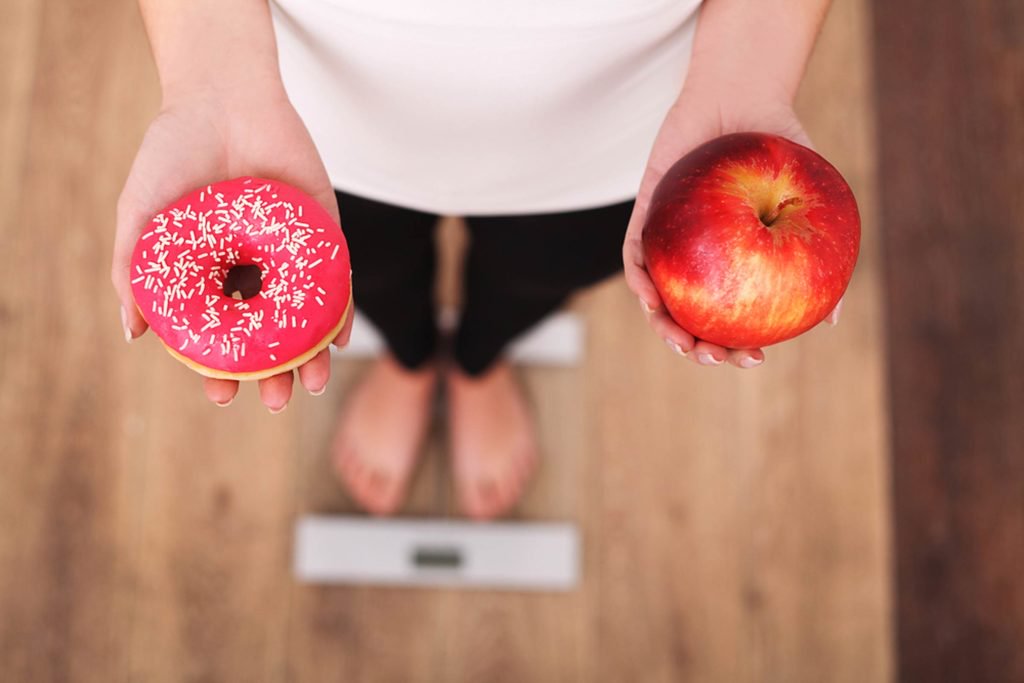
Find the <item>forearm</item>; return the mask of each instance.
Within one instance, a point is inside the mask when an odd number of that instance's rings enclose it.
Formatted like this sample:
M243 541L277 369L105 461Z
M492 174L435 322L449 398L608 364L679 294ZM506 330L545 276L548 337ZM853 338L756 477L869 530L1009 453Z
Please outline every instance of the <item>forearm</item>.
M685 88L715 93L721 101L735 100L752 102L770 100L791 102L802 78L809 57L831 0L706 0L701 11Z
M275 39L267 0L140 0L139 4L159 74L165 100L184 94L219 92L252 88L276 87L280 82Z

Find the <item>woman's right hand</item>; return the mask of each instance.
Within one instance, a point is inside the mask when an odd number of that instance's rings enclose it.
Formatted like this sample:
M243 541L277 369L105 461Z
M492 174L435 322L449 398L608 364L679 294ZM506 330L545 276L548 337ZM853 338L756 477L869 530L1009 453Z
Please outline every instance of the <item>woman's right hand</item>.
M246 175L277 179L302 189L320 203L337 222L339 218L336 199L319 154L279 81L257 83L250 81L230 89L197 89L168 98L147 130L118 201L111 277L120 302L125 338L129 341L143 334L148 327L135 305L130 284L130 259L135 244L147 223L164 207L193 189L218 181ZM291 397L293 378L291 371L259 381L260 400L274 413L284 409ZM331 366L328 348L298 369L300 382L310 393L320 394L328 381ZM204 378L205 391L209 399L219 405L228 405L238 390L238 381ZM341 347L348 343L352 320L352 315L333 343Z

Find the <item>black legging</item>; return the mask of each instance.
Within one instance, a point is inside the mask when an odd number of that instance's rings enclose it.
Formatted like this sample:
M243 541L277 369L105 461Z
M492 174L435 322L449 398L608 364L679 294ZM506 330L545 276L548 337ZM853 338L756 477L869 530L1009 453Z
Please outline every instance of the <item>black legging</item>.
M463 309L454 340L453 358L470 375L482 375L497 358L507 343L555 310L575 292L622 271L622 243L633 204L632 200L604 207L560 213L503 216L465 217L469 233L463 285ZM394 355L405 368L415 369L435 355L438 337L433 296L436 259L434 239L439 216L336 191L342 222L353 265L353 293L357 307L376 325Z

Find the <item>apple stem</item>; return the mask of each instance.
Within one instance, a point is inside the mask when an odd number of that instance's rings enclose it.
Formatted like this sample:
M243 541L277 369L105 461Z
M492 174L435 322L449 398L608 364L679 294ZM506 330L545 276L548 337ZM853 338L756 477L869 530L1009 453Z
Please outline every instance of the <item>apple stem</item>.
M761 215L761 221L766 227L770 227L779 217L786 207L800 204L800 199L797 197L790 197L780 202L780 203L775 207L767 213Z

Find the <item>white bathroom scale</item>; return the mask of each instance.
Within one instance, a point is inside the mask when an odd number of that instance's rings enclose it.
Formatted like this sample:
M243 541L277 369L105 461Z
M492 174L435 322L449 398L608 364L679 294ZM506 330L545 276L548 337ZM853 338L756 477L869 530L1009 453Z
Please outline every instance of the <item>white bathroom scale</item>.
M575 525L564 523L490 522L486 523L441 519L380 519L363 517L306 515L298 520L295 536L294 573L300 583L423 586L536 591L569 591L578 586L580 570L580 537Z
M574 366L579 364L583 356L584 325L579 315L569 311L562 310L549 315L509 344L507 354L512 363L545 366ZM380 334L360 312L356 310L349 344L341 351L331 345L332 355L336 358L363 358L377 356L384 349ZM451 331L457 323L458 312L446 308L438 315L438 327L444 331Z

